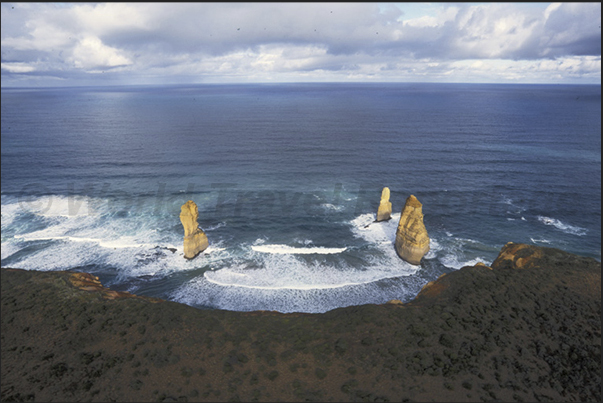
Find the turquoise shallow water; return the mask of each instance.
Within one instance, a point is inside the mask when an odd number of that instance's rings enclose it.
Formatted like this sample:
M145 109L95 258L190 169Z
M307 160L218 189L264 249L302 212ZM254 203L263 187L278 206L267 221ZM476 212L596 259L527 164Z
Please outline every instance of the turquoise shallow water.
M205 308L321 312L342 306L412 298L425 283L446 272L480 261L490 263L508 240L555 247L601 260L601 109L600 86L413 84L277 84L45 89L2 89L2 266L44 270L86 270L99 276L104 283L117 289L174 300ZM424 204L425 223L433 246L420 267L409 265L395 256L393 241L401 207L411 193ZM178 216L180 206L190 198L199 205L199 223L210 239L210 249L191 262L181 256L182 229ZM374 219L383 185L390 188L395 220L366 226Z

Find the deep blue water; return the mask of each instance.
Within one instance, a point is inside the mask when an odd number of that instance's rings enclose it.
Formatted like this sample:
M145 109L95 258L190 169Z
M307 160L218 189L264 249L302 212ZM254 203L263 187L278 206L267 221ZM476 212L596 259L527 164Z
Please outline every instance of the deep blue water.
M425 283L468 264L492 262L505 242L522 242L559 248L585 256L601 259L601 86L446 84L266 84L48 89L2 89L1 139L2 266L42 270L83 270L98 275L105 286L182 302L195 306L222 309L321 312L343 306L411 299ZM403 201L412 193L421 201L432 248L418 267L399 260L392 245ZM209 236L210 249L192 261L183 259L179 207L190 198L200 207L199 223ZM395 219L365 227L374 219L383 186L390 187Z

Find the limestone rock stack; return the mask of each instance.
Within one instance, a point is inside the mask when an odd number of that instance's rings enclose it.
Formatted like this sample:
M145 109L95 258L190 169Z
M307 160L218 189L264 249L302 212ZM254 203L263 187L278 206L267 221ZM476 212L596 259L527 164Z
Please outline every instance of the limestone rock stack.
M208 246L208 239L205 233L199 228L197 220L198 218L198 207L192 200L188 200L181 208L180 219L184 228L184 257L188 259L192 259L205 250Z
M420 264L421 259L430 249L430 241L423 220L422 205L414 195L410 195L407 199L404 207L402 211L396 234L395 247L397 254L404 260L414 265Z
M384 187L382 191L381 199L378 210L377 215L376 221L385 221L391 219L392 206L389 200L390 196L390 191L388 187Z

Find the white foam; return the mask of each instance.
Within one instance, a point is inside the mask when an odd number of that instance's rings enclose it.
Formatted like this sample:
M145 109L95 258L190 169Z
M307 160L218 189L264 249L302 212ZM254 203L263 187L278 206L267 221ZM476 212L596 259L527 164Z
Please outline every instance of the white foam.
M101 247L117 249L118 248L151 248L157 245L154 244L137 242L137 239L134 237L123 236L119 238L112 240L94 239L94 242L98 242Z
M394 280L400 277L406 277L416 272L417 266L410 265L398 258L393 265L389 263L390 256L373 261L369 257L366 267L362 270L349 267L335 254L333 262L318 261L313 257L306 255L262 253L243 248L248 253L244 256L239 256L211 265L211 269L179 287L171 296L174 300L191 305L199 305L239 311L262 310L275 310L281 312L323 312L344 306L372 303L383 303L392 299L404 299L409 293L407 286L413 283L413 278L409 276L410 282ZM330 255L318 255L325 259Z
M216 254L219 252L221 252L226 250L226 248L222 248L215 246L211 245L202 253L209 254ZM177 249L179 249L178 247Z
M430 248L426 255L425 256L426 259L432 259L436 257L438 253L442 250L442 247L436 238L432 237L430 239L430 245L429 243Z
M366 284L386 278L399 277L410 273L399 270L367 270L363 271L337 268L316 262L308 262L299 260L293 255L265 255L266 258L259 260L257 267L244 263L205 273L206 279L210 282L223 286L278 290L301 290L338 288L350 285Z
M355 236L364 240L369 244L377 248L384 255L380 263L375 263L382 265L391 265L395 266L403 262L397 255L395 251L395 241L397 228L401 213L394 213L389 221L375 222L375 214L363 214L351 221L352 226L352 230ZM434 259L442 247L435 237L430 237L430 249L425 256L426 259ZM416 270L421 266L412 266ZM451 233L446 234L451 237Z
M66 270L98 262L103 260L103 255L98 248L91 248L86 243L71 242L57 247L48 247L28 254L18 261L18 267L23 269L32 270L47 271ZM4 249L6 245L3 243L2 248Z
M303 247L305 248L296 247L280 244L275 244L271 245L252 245L251 249L257 252L265 253L280 254L336 254L344 252L347 248L346 247L340 248L314 247Z
M530 238L533 243L544 243L549 244L552 242L546 239L535 239L531 237Z
M167 217L158 217L142 210L125 214L115 214L96 202L89 202L97 214L90 215L83 202L78 211L69 211L69 199L57 197L61 201L55 210L42 208L35 211L37 218L21 229L11 227L10 238L2 240L3 258L12 255L23 247L30 247L32 252L18 259L19 267L41 270L61 270L88 265L107 267L118 276L117 282L145 276L163 277L179 271L201 270L203 274L179 287L173 294L175 299L185 303L237 310L267 309L282 311L321 312L342 306L370 303L382 303L390 299L402 299L407 292L407 286L417 279L412 275L422 268L408 264L396 255L394 244L400 213L394 214L390 221L374 222L376 214L363 214L348 223L355 238L337 247L318 245L303 235L277 244L261 234L254 242L244 243L233 239L233 246L210 236L210 247L193 260L184 260L182 252L182 234L165 224ZM439 258L455 238L449 233L440 242L432 237L427 259ZM458 268L465 261L475 257L457 253ZM206 228L209 232L223 227L227 223L221 222ZM41 240L58 241L36 245L31 242ZM19 215L20 211L8 209L6 215ZM470 240L456 242L467 244ZM409 277L403 280L395 280L401 277ZM165 248L176 249L174 253Z
M302 244L306 246L312 245L313 243L313 241L309 239L306 239L296 238L292 241L295 243Z
M387 221L375 222L375 214L367 213L359 216L353 220L351 222L353 234L358 238L362 238L369 243L376 244L389 244L393 245L395 241L397 227L400 217L400 213L393 214L391 219Z
M431 240L432 250L431 249L425 257L432 259L437 257L441 264L447 267L455 269L459 269L465 266L472 266L480 262L487 264L487 260L481 256L476 256L491 248L474 239L458 237L449 238L442 239L442 245L432 238Z
M526 209L527 208L516 205L511 198L504 197L503 202L504 203L517 209L515 212L509 211L506 212L509 214L518 214L526 210Z
M202 229L207 232L208 231L212 231L222 227L226 226L226 224L225 222L221 222L213 226L210 226L208 227Z
M18 205L25 210L46 217L63 217L72 218L82 216L89 216L98 214L97 206L104 201L95 199L85 196L62 196L53 195L49 196L42 196L30 201L23 201Z
M9 239L3 239L2 246L3 259L28 246L34 241L56 241L43 245L36 246L33 252L19 258L18 267L41 270L62 270L91 264L110 267L117 272L120 279L149 275L167 275L176 271L190 270L204 264L209 260L219 261L226 252L217 244L207 249L213 258L206 260L204 255L191 263L182 257L182 234L160 229L155 217L143 208L134 214L115 215L107 210L96 200L84 198L79 209L76 210L78 199L69 201L67 197L51 196L32 200L28 209L15 210L14 204L8 211L12 214L33 213L41 218L35 222L28 220L31 225L16 229ZM92 205L94 214L90 215L88 209ZM171 253L168 249L175 249L177 253ZM27 227L38 229L33 231Z
M381 298L402 298L405 292L398 288L397 295L388 295L393 290L389 285L386 292L379 284L383 281L409 276L421 267L411 265L397 257L393 244L397 222L395 218L390 222L373 223L375 215L367 214L359 217L351 223L353 233L371 244L369 253L363 254L359 268L357 260L351 268L346 261L350 256L345 253L350 247L329 248L315 245L311 239L296 238L292 241L295 246L283 244L268 244L266 238L259 238L248 245L240 245L236 255L208 264L211 269L204 272L203 276L181 286L172 296L176 300L194 305L206 305L226 309L242 310L265 309L283 312L321 312L338 307L375 301L384 302Z
M320 206L328 210L341 211L344 207L345 206L339 205L337 206L330 203L324 203Z
M19 260L18 267L27 269L42 270L65 270L75 267L93 264L110 266L116 270L120 279L142 276L167 275L174 272L195 269L197 265L206 263L201 256L193 264L182 257L182 253L173 253L167 249L171 244L159 248L154 244L128 244L121 241L104 241L99 239L68 236L50 238L62 242L59 244L46 246L42 249L27 255ZM2 253L21 249L23 244L9 248L10 242L2 243ZM182 252L180 247L176 252Z
M217 270L205 272L205 277L208 282L225 287L233 287L275 290L305 290L328 289L365 284L378 281L384 279L410 275L418 270L418 266L413 266L403 261L397 257L393 248L386 253L378 256L366 256L366 266L361 269L347 267L344 251L348 248L302 247L294 247L287 245L262 244L257 240L249 248L244 256L240 256L237 262L230 261ZM327 264L327 256L332 256Z
M587 229L583 228L566 224L557 219L539 215L537 218L541 222L546 225L550 225L566 233L579 236L583 236L586 235Z
M10 204L3 204L1 208L1 228L8 228L9 224L10 226L21 209L23 208L17 203Z
M18 234L15 235L16 238L21 238L28 240L57 239L68 235L90 237L90 234L82 235L86 228L95 228L98 224L98 217L81 216L73 219L69 219L59 216L48 217L41 219L45 228L36 231Z
M255 240L253 244L256 245L262 245L266 243L266 238L259 238Z
M5 259L9 257L20 250L21 248L22 247L14 243L4 242L2 242L0 250L0 259Z
M42 236L30 234L26 234L24 235L15 235L14 238L22 239L26 241L47 240L60 240L76 242L80 242L95 243L104 248L116 249L119 248L150 248L154 246L153 244L132 242L132 237L121 237L117 239L107 240L96 238L69 236Z
M320 313L341 307L371 303L384 303L392 299L400 299L404 300L417 293L421 286L410 286L403 282L389 282L387 289L376 283L372 283L334 288L312 289L276 289L224 286L211 282L204 276L199 276L184 284L170 295L171 299L185 304L210 307L229 310L242 311L269 310L283 312L299 312Z
M454 254L448 254L440 258L440 262L444 265L451 268L459 269L466 266L473 266L480 262L486 264L486 260L480 258L476 258L468 260L460 260L458 255Z
M369 247L374 249L380 253L376 256L371 256L370 252L365 258L370 262L371 267L396 267L400 268L404 264L404 270L410 270L414 272L421 267L418 265L412 265L400 259L395 250L395 241L397 228L401 213L395 213L390 220L378 222L375 221L375 214L367 213L359 216L350 222L352 226L352 231L355 237L359 238L366 242ZM439 245L436 240L432 238L430 244L430 250L425 257L429 259L434 257L435 252L439 249Z

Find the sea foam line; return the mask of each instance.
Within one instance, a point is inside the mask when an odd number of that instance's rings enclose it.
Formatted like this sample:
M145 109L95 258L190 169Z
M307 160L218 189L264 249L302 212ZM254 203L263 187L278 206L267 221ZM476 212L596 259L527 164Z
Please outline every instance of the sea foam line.
M225 287L232 287L267 290L313 290L334 289L349 286L356 286L368 284L391 278L403 277L403 274L398 274L389 276L385 276L367 281L357 282L351 282L336 284L319 284L297 285L270 286L264 285L255 285L235 283L228 283L209 278L207 274L211 272L204 272L204 278L210 283ZM247 275L240 273L230 273L231 275L234 274L243 277ZM215 271L210 273L216 273Z
M539 221L546 225L551 225L561 230L566 233L581 236L586 235L587 229L583 228L566 224L557 219L544 216L537 216Z
M531 237L530 236L530 240L534 243L545 243L549 244L552 242L546 239L535 239Z
M277 254L337 254L342 252L346 250L346 247L342 248L330 248L320 247L302 248L292 247L287 245L277 244L271 245L255 245L251 246L252 250L257 252Z
M26 241L47 240L66 240L76 242L88 242L95 243L99 244L99 246L107 248L130 248L151 247L155 245L142 243L130 244L121 243L119 240L108 241L100 239L94 238L90 238L67 236L43 236L35 237L37 236L19 235L14 235L15 238L22 239Z

